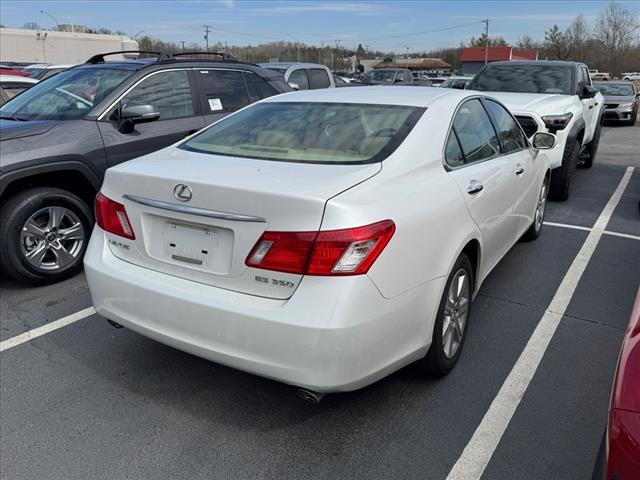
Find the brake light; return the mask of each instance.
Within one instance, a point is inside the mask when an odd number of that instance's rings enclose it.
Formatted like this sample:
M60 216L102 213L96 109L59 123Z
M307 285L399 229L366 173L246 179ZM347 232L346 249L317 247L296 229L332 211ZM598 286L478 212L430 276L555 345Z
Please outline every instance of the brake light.
M388 243L395 231L395 225L390 219L365 226L347 229L315 232L264 232L246 259L246 265L255 268L301 274L325 276L332 275L352 275L365 274L373 264Z
M96 221L99 227L108 232L128 239L135 240L135 236L126 212L125 206L112 200L100 193L98 193L95 200L95 211Z

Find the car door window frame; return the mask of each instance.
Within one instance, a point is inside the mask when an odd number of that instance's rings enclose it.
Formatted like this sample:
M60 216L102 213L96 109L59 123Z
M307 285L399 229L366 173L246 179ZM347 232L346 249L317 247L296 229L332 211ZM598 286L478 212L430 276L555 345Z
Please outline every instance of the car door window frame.
M122 100L127 95L135 88L144 81L152 76L173 71L186 71L188 80L191 91L191 97L193 114L188 116L165 119L160 118L156 121L165 121L176 120L182 118L187 118L202 115L202 111L200 99L201 96L193 72L194 68L172 68L154 71L138 79L131 85L112 102L98 115L97 120L102 122L113 123L113 120L109 120L110 113Z
M508 155L526 150L530 147L527 137L519 123L507 108L495 99L483 97L481 99L484 107L497 134L500 146L501 155ZM497 123L497 119L494 119L488 106L488 101L491 101L502 107L516 125L525 141L525 145L520 149L507 152L506 153L504 139L502 138L501 131ZM495 157L489 157L494 159Z
M303 90L311 90L311 84L308 73L307 74L306 68L297 68L295 69L294 69L289 73L287 79L288 77L287 82L292 81L291 79L291 75L296 72L301 71L305 76L307 80L307 89L300 89Z
M204 91L200 87L200 83L196 78L195 82L198 86L201 108L205 115L229 114L235 112L252 104L244 75L250 71L241 69L220 67L211 68L199 67L195 67L191 69L194 73L201 70L213 71L236 72L240 73L241 78L248 104L233 110L224 108L221 110L211 111Z
M479 96L475 96L471 97L468 97L458 104L453 114L446 134L444 138L442 153L442 164L447 172L476 165L485 163L485 162L500 158L505 156L501 137L494 124L494 121L484 102L485 97ZM490 124L498 140L500 153L481 160L467 163L467 158L454 126L454 121L461 107L471 100L479 100L490 122ZM449 137L453 131L463 156L464 162L462 165L454 166L450 165L447 161L446 154L446 148ZM515 153L517 152L511 152L508 154Z

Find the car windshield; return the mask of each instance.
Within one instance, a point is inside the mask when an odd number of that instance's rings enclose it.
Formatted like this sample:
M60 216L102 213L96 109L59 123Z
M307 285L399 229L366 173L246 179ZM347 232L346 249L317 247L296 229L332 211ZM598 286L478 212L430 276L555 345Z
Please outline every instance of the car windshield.
M608 96L634 96L634 90L632 84L599 84L595 87L605 95Z
M130 70L106 68L80 68L63 71L35 85L25 92L6 103L0 110L0 117L21 120L65 120L82 118L98 103L103 99L119 84L134 72Z
M468 87L470 90L507 92L572 95L574 93L572 87L572 67L564 66L542 65L523 65L511 64L509 65L491 65L475 77Z
M254 105L221 121L182 144L180 148L188 150L235 157L309 163L337 163L352 164L382 161L394 151L405 139L425 109L419 107L365 104L294 102L268 102Z
M368 75L370 80L375 81L382 81L389 82L393 81L395 73L394 71L384 70L372 70Z

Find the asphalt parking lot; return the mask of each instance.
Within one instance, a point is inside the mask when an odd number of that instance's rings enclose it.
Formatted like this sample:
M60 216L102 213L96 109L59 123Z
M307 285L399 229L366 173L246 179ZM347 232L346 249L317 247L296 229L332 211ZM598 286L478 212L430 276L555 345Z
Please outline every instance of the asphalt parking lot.
M538 367L484 471L485 479L590 479L606 422L610 388L620 345L640 280L640 127L605 127L596 164L591 170L577 170L572 196L566 203L549 203L544 231L536 242L517 244L486 281L476 299L465 349L455 370L443 380L427 378L410 366L357 393L328 395L318 406L302 402L291 387L220 366L157 343L127 330L113 328L99 315L92 315L13 347L10 339L89 307L91 302L83 274L57 285L29 288L2 280L0 311L0 479L118 479L361 478L444 479L462 455L562 284L576 257L601 218L607 221L601 234ZM610 203L615 191L622 192L618 202Z

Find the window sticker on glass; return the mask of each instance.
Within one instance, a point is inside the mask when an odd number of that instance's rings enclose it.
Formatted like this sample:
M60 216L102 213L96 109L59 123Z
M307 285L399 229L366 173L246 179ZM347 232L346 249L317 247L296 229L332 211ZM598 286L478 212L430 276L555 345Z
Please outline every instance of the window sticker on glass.
M209 99L208 101L211 111L218 111L223 110L222 102L219 98L215 98L213 99Z

